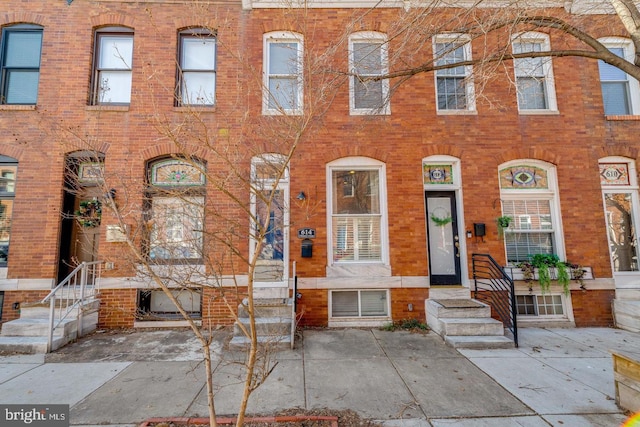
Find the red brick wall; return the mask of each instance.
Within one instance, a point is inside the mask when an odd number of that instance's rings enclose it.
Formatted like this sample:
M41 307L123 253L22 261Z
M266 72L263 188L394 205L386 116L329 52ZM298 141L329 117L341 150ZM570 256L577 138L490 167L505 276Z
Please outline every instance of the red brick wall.
M2 308L2 318L0 319L0 323L2 323L20 318L20 309L14 309L13 307L14 303L32 303L39 302L48 295L50 291L43 290L41 291L34 290L32 291L16 291L4 292L4 300Z
M305 289L297 291L303 296L298 300L297 311L297 315L299 319L299 326L328 326L328 290Z
M237 313L238 307L241 302L247 295L247 291L246 287L240 288L223 288L222 290L214 288L205 287L203 290L202 301L202 321L203 327L222 325L231 325L235 322L233 315ZM233 313L229 312L233 309Z
M393 321L409 319L416 319L422 322L426 323L425 301L429 296L429 288L397 288L390 291L391 301L391 312ZM412 311L409 311L408 305L410 304L414 305Z
M615 290L577 290L571 292L571 296L576 327L610 327L614 324L612 312L612 303L615 297Z
M107 289L100 291L100 307L98 325L99 328L133 328L137 306L137 289Z

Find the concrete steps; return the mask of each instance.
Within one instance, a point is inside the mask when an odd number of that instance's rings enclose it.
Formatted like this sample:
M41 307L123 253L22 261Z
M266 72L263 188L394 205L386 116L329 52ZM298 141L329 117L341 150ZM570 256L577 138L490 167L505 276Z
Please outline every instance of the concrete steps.
M272 346L276 348L291 348L292 308L291 306L293 302L291 298L261 298L254 300L255 320L255 325L259 343ZM243 332L241 325L248 331L250 330L250 321L249 314L245 306L247 303L245 299L244 304L239 305L238 312L239 317L238 321L234 326L234 335L229 345L236 348L245 348L250 344L250 340Z
M640 300L627 300L615 299L613 303L616 327L632 332L640 332Z
M49 304L31 303L21 304L20 318L4 323L0 332L0 352L29 354L46 353L47 347L49 324ZM94 299L86 302L82 309L83 316L82 321L82 330L78 331L79 323L78 310L73 311L54 329L51 352L78 338L93 331L97 328L98 318L99 300Z
M427 324L433 331L442 337L447 344L455 348L483 349L498 348L514 348L514 342L505 335L503 324L499 321L491 318L491 309L488 305L469 298L459 298L455 299L426 299Z

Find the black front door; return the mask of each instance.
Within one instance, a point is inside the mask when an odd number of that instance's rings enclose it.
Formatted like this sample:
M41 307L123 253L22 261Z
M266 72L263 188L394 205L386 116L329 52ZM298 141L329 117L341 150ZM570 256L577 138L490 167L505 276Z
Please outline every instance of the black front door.
M427 218L429 273L431 285L461 285L460 242L457 221L455 191L426 191L425 195Z

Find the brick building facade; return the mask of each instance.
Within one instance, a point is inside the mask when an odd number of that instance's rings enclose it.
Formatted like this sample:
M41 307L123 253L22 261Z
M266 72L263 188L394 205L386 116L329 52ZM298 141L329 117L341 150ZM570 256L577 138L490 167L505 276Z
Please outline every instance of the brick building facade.
M2 31L2 102L0 106L0 160L4 181L0 194L3 218L1 279L2 323L19 317L19 304L44 296L79 261L103 260L101 326L131 327L141 320L140 312L161 312L164 303L145 280L138 280L125 243L108 234L120 220L104 206L99 224L79 224L77 212L91 210L87 201L104 199L104 189L92 182L93 172L105 177L123 216L129 238L151 259L196 265L194 252L202 242L183 210L176 214L176 200L158 196L170 183L190 204L242 218L242 208L228 203L197 169L227 168L215 153L216 144L238 146L237 164L246 177L254 176L264 159L286 154L283 117L310 118L282 180L273 183L285 213L267 213L268 231L262 262L274 268L256 283L258 295L286 295L293 278L295 261L301 324L319 326L376 325L393 320L425 317L425 298L473 288L471 254L490 254L516 278L519 310L523 321L588 326L613 325L612 301L640 301L640 281L635 228L639 215L637 171L640 95L637 82L586 58L566 57L505 63L481 77L469 65L418 74L406 80L362 80L344 74L348 69L369 77L401 69L439 52L441 60L481 58L483 45L444 28L414 53L395 33L399 16L412 10L387 3L369 12L363 5L333 3L313 9L286 8L274 2L220 1L204 5L191 1L35 0L8 2L0 16ZM535 254L552 254L588 270L583 285L572 279L568 295L554 283L547 294L524 282L517 265ZM626 56L632 46L615 14L579 15L583 28ZM556 46L575 48L579 43L562 33L530 29L511 41L513 52ZM186 298L206 323L229 324L225 304L212 288ZM238 299L247 292L243 273L226 265L220 278L240 277L240 286L227 288ZM180 220L180 256L165 237L177 227L161 221L173 215ZM550 13L570 21L577 17L560 2ZM253 252L248 230L236 246L245 256ZM246 190L243 203L260 213L261 206ZM181 161L180 147L187 147L197 164ZM496 218L510 217L509 227L499 234ZM302 228L316 232L312 240L296 234ZM449 7L441 12L443 20L457 12ZM214 227L209 219L199 216L205 229ZM157 228L145 236L143 222ZM303 242L313 246L303 257ZM214 137L200 140L203 129Z

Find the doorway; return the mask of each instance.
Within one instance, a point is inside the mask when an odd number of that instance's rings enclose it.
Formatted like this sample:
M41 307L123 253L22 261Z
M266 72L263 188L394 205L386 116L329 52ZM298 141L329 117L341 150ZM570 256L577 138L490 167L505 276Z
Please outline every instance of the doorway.
M428 253L430 285L458 285L462 284L460 258L461 254L457 215L456 196L455 191L425 191L425 197L427 217Z

